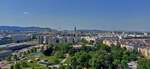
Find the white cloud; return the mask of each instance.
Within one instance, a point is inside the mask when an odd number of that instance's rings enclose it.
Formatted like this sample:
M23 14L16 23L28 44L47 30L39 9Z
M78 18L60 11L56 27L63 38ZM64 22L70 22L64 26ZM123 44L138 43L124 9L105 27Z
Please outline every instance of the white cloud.
M29 12L23 12L23 14L29 14Z

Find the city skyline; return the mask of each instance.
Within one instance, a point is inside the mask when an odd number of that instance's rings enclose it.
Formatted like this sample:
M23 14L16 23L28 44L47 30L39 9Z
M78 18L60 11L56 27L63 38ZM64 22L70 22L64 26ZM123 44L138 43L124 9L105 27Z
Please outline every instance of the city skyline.
M135 31L150 31L149 28L150 30L150 19L149 21L150 16L149 11L150 13L150 7L149 3L150 1L144 0L145 1L137 0L123 0L125 1L115 0L111 1L111 0L85 0L42 0L44 1L38 0L1 0L0 3L0 26L21 26L26 27L30 26L47 27L54 29L72 30L75 25L78 29L88 29L107 30L116 30Z

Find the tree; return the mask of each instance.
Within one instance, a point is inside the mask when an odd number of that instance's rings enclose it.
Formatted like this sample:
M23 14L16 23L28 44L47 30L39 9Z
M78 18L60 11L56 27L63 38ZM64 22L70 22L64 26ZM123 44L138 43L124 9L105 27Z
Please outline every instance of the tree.
M121 63L122 69L127 69L128 65L127 66L128 61L126 60L122 60Z
M12 55L11 55L6 58L8 59L6 60L11 61Z
M139 59L138 62L138 69L149 69L150 67L150 59Z
M28 67L28 64L25 62L23 62L20 64L24 67Z
M15 66L11 65L10 69L14 69L14 67Z
M18 60L18 58L16 54L14 56L13 54L13 59L16 60Z
M69 44L65 43L59 43L61 44L57 44L58 50L63 52L64 53L68 53L71 48Z
M134 51L129 51L125 48L121 48L120 46L115 46L109 47L103 44L96 44L96 46L94 47L89 47L83 46L81 49L77 50L73 50L73 49L70 51L71 53L69 61L69 64L71 64L71 67L74 69L80 68L80 67L84 68L85 66L85 68L94 69L126 69L128 67L127 63L132 60L137 60L138 54L137 56L138 52L133 50Z
M137 60L138 55L138 51L134 49L135 50L131 51L129 57L130 61L132 61L133 59L133 61Z
M58 58L64 58L64 53L60 51L59 51L55 53L55 56Z
M80 54L78 59L77 60L83 67L86 66L84 67L88 67L89 58L90 60L91 56L90 55L84 52L80 52L82 53Z
M77 60L75 56L71 57L70 56L69 63L70 65L71 63L71 68L74 69L76 69L77 64L78 64L76 60Z
M14 69L22 69L22 68L20 63L17 63L14 65Z
M49 48L42 53L46 56L50 56L52 54L53 50L52 48Z
M129 60L129 56L126 54L125 53L122 57L122 60L124 60L128 61Z
M70 58L69 64L71 64L73 69L76 69L78 66L78 68L83 67L88 68L89 66L89 64L88 64L91 57L88 53L82 51L80 52L75 53L75 55L71 57Z
M65 69L65 66L62 64L60 64L60 68L63 69Z

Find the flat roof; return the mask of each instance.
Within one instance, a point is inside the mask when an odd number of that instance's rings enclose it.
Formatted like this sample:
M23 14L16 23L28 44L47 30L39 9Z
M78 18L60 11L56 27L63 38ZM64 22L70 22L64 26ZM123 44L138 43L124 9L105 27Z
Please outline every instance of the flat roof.
M8 44L0 45L0 48L10 47L23 45L30 45L32 43L28 42L25 42L21 43L12 43Z

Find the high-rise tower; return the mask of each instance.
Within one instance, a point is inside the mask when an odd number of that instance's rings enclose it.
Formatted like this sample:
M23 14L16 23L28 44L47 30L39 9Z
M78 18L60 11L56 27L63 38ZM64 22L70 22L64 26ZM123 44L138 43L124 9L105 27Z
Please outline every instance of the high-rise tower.
M74 39L73 43L77 43L77 29L75 25L74 30Z
M76 25L74 28L74 32L76 33L77 32Z

